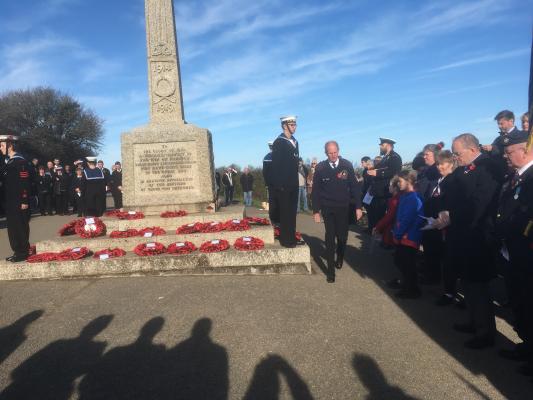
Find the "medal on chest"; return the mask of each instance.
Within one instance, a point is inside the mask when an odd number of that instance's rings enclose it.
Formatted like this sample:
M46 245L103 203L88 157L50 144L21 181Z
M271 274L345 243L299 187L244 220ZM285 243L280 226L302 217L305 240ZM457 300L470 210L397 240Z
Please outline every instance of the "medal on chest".
M337 178L342 180L346 180L348 176L348 174L346 170L342 170L342 171L336 174Z

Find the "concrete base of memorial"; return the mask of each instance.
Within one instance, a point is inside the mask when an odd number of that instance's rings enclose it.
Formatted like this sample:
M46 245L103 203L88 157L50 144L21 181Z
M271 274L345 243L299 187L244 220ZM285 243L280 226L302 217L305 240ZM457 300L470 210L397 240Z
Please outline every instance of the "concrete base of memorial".
M243 218L245 209L241 206L233 206L216 213L202 213L173 218L164 218L152 216L136 220L118 220L112 216L103 218L107 231L107 235L89 239L83 239L76 235L60 237L35 243L37 254L47 252L59 252L69 248L86 247L93 252L109 248L120 248L126 251L126 256L102 260L89 257L75 261L57 261L37 263L11 263L0 260L0 280L55 279L124 276L155 275L165 275L260 274L311 274L311 260L309 246L301 245L291 249L281 247L274 238L273 226L253 225L247 231L225 231L210 233L176 234L176 227L195 222L224 222L230 220ZM142 243L159 242L166 246L172 243L189 241L199 248L202 243L218 239L228 240L230 246L228 250L216 253L202 253L198 250L186 255L178 255L164 254L156 256L138 256L133 251L136 245ZM154 226L162 227L168 232L164 235L148 237L110 238L109 233L113 230L139 229ZM264 249L251 251L240 251L233 248L235 240L244 236L251 236L261 239L265 244Z
M309 247L301 246L291 249L287 249L277 245L267 245L262 250L254 251L239 251L232 248L218 253L202 253L198 251L185 255L172 255L168 254L140 257L129 251L124 257L103 260L88 258L76 261L31 263L0 263L0 280L60 279L108 277L120 276L167 275L198 275L231 274L235 275L254 274L260 275L267 274L311 274Z

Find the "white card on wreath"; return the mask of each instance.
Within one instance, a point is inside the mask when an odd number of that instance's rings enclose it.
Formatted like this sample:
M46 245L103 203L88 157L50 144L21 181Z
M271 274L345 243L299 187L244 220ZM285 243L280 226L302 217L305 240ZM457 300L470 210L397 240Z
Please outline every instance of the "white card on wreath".
M253 240L249 237L244 237L243 240L245 242L250 242Z
M74 252L78 252L82 249L78 247L76 248L74 248L70 251Z
M109 254L101 254L100 256L99 254L99 259L102 260L109 259Z
M145 232L144 235L144 237L151 237L153 236L153 232Z
M175 246L180 247L184 247L185 245L185 243L181 242L175 244L177 245Z
M87 218L86 217L85 222L86 225L95 224L95 222L94 218Z
M213 240L212 239L211 244L218 245L220 242L220 240Z
M155 248L156 244L154 243L147 243L146 246L148 248Z

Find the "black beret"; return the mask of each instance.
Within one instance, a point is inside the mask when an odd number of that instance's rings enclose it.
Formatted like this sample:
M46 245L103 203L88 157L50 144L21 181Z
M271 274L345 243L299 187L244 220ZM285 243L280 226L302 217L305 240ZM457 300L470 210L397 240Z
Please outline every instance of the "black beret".
M516 129L503 138L503 144L505 147L508 146L527 142L529 137L528 132Z

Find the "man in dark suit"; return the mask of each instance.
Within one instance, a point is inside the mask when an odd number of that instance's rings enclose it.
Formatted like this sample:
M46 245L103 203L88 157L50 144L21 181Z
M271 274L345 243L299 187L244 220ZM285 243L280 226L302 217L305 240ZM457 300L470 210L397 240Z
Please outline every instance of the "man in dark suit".
M280 244L285 247L295 247L297 243L296 238L296 213L298 197L298 187L299 183L298 176L299 148L298 142L293 136L296 130L296 116L287 116L281 118L281 126L283 131L276 139L273 144L272 153L272 163L271 167L272 177L271 181L273 192L273 199L279 212L280 238Z
M449 216L449 226L447 239L450 244L452 261L457 267L462 280L465 293L465 301L469 314L469 321L464 324L455 324L454 329L460 332L474 334L473 338L465 342L465 346L472 349L480 349L493 346L496 331L494 311L489 288L490 281L494 276L494 255L492 251L495 244L493 233L493 218L496 212L497 199L500 186L495 171L494 163L488 155L481 153L478 139L473 134L465 133L455 138L452 146L453 152L459 167L453 172L454 186L450 192L446 215Z
M521 368L522 372L533 375L533 233L533 151L527 151L526 144L529 133L517 130L508 134L504 141L504 150L505 156L509 163L516 171L515 175L503 186L496 218L496 229L499 238L503 240L503 250L509 262L508 268L509 272L508 277L510 286L514 292L511 303L515 319L514 327L523 342L515 346L513 350L503 350L499 353L502 357L519 361L529 362Z
M116 161L114 170L111 174L111 178L110 182L111 190L114 202L114 209L123 209L122 190L122 172L121 163L118 161Z
M400 172L402 168L402 159L394 150L395 141L388 138L380 138L380 154L383 156L380 162L374 165L375 168L367 171L368 176L373 177L369 192L372 197L368 205L369 231L371 231L377 223L384 215L386 211L387 200L390 196L389 185L391 178Z
M349 210L350 203L355 203L356 219L360 219L362 215L361 204L361 194L360 185L356 182L354 170L350 162L339 157L339 148L337 142L330 141L325 144L325 152L328 159L319 163L316 168L313 180L313 212L315 222L320 223L320 212L324 220L325 228L326 256L328 269L327 276L327 282L332 284L335 280L335 268L342 268L348 234ZM336 253L336 261L334 258Z

